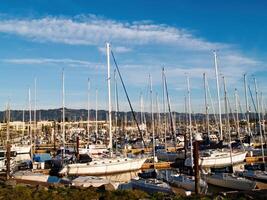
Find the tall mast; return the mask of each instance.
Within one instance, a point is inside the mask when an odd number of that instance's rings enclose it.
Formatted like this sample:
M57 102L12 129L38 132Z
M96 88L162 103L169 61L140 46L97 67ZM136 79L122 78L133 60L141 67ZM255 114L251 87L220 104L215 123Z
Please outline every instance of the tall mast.
M235 104L236 110L235 108L236 112L236 130L239 138L240 140L240 134L239 121L239 117L238 102L238 97L237 90L235 87Z
M33 154L32 139L33 139L32 136L32 130L31 126L32 120L31 113L32 115L31 111L32 113L31 108L31 91L29 87L28 94L28 99L29 103L28 101L29 105L28 103L29 107L29 131L30 139L31 153L31 159L33 158Z
M224 77L221 78L223 78L224 90L225 106L226 122L226 132L228 132L229 136L229 142L230 154L231 164L233 167L232 154L231 138L230 128L229 119L228 107L227 94L226 86L226 82Z
M193 141L192 134L192 126L191 111L192 113L191 108L191 101L190 86L190 81L188 75L187 78L187 86L188 102L188 107L189 123L189 129L190 145L190 151L191 163L192 161L191 166L193 166L193 144L192 139Z
M215 69L216 78L217 94L218 103L219 113L219 122L220 140L223 140L222 129L222 122L221 109L220 94L220 89L219 80L218 73L217 58L217 54L215 50L213 51L214 55L214 59Z
M112 143L113 145L112 138L112 115L111 111L112 113L111 102L111 85L110 68L110 44L108 43L106 43L107 59L107 63L108 73L107 71L108 78L107 76L108 82L108 101L109 117L109 147L112 153Z
M118 112L119 110L118 97L117 81L117 79L116 68L114 71L114 83L115 99L115 132L117 137L118 133L117 135L118 120Z
M95 111L95 127L96 137L96 141L98 138L98 90L96 87L96 96Z
M63 158L65 155L65 84L64 69L62 71L62 135L63 151Z
M163 118L164 123L163 123L164 125L164 137L165 151L167 151L167 121L166 110L165 95L165 87L164 72L164 68L162 68L162 93L163 107L163 111L164 117L163 115L164 119Z
M34 140L33 145L35 151L35 145L37 133L37 78L35 78L34 81L34 138L33 136Z
M88 139L88 143L89 145L90 130L90 80L88 77L87 84L87 129Z
M153 98L152 83L152 78L149 74L150 88L150 94L151 110L151 120L152 132L153 146L152 145L153 149L153 161L155 164L155 136L154 123L154 119L153 104Z
M184 104L185 120L185 126L184 141L184 145L185 155L184 159L186 159L187 155L188 143L188 136L187 138L188 134L188 110L187 101L187 97L185 94L184 99Z
M9 124L10 126L10 105L9 100L6 107L6 123L7 127L6 131L7 129L6 136L6 141L9 142L10 138L10 132L9 128L10 130Z
M209 113L208 108L209 110L207 100L207 86L206 73L203 73L204 84L205 96L205 106L206 122L206 129L208 136L210 135L209 126Z
M143 95L141 91L140 96L140 123L142 126L143 122Z
M263 100L263 94L261 91L261 108L262 116L262 120L263 126L262 124L263 128L262 126L263 138L264 142L266 143L265 132L265 112Z
M258 95L258 91L256 78L254 78L255 89L256 95L256 99L257 107L256 105L258 118L259 127L260 135L261 145L262 155L263 163L265 163L265 157L264 153L263 140L262 132L261 121L260 108Z
M250 136L252 135L250 128L250 118L249 111L250 113L249 108L248 100L247 91L247 83L246 74L244 74L244 84L245 98L246 110L247 130Z
M22 132L23 137L24 137L25 125L25 109L23 105L22 116L22 120L23 124L21 125L23 125Z
M160 111L158 99L158 93L156 93L156 100L157 114L157 132L158 132L157 134L158 136L161 131L161 126Z

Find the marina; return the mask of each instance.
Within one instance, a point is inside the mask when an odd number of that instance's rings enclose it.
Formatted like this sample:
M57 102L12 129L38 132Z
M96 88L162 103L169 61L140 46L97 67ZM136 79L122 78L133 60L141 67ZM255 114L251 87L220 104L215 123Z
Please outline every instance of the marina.
M131 111L136 127L131 125L131 138L122 142L118 139L123 136L123 129L114 123L118 120L111 106L111 98L108 98L108 116L104 122L91 122L89 117L85 122L75 122L66 126L66 121L46 123L51 135L45 139L46 132L38 129L38 123L44 123L40 121L31 122L31 114L28 122L23 120L23 128L29 127L21 138L10 127L10 107L6 112L7 120L5 125L6 129L6 146L2 147L1 162L2 175L8 180L13 180L18 183L36 185L40 184L45 186L52 185L58 185L88 188L89 187L103 187L107 190L123 190L127 189L142 190L150 194L157 193L164 193L170 195L214 194L213 186L223 188L227 191L249 191L266 188L265 145L265 125L263 131L264 135L257 136L257 128L254 129L254 135L249 123L243 124L242 133L240 125L230 123L230 105L227 100L226 84L224 80L224 95L226 102L224 119L225 123L217 127L220 131L212 134L212 138L210 141L210 128L215 128L217 123L210 125L208 119L210 114L203 115L206 120L204 124L193 123L192 119L190 95L190 81L187 76L188 110L186 114L186 121L179 125L171 113L154 113L152 105L150 113L140 113L142 115L150 116L150 127L145 124L143 133L138 124L143 124L142 120L138 123L136 116L138 113ZM167 79L164 68L162 72L163 82L163 92L167 105L170 106L167 84ZM62 119L65 119L65 107L64 72L62 72ZM110 76L110 54L112 48L108 42L106 46L108 80ZM258 144L253 146L246 142L244 138L252 136ZM152 77L149 77L150 85L150 102L153 106ZM244 169L255 163L261 167L256 168ZM111 83L108 81L108 96L111 96ZM217 69L217 55L214 51L215 69ZM54 129L50 128L61 126L61 131ZM94 123L96 132L91 132ZM232 135L233 129L239 134ZM204 73L204 81L206 90L206 78ZM102 123L101 133L98 126ZM167 127L167 118L171 124ZM249 135L245 130L251 129ZM158 128L154 129L156 121ZM195 131L195 126L200 130ZM220 133L225 135L221 138ZM115 61L114 54L111 54ZM157 132L157 142L155 137ZM119 73L118 65L116 66Z
M39 1L35 3L27 0L0 4L0 86L0 199L26 199L30 200L61 199L97 199L101 200L164 199L267 199L267 93L265 84L267 79L266 54L266 4L262 2L222 2L205 1L200 3L167 1L98 1L87 2L79 1Z

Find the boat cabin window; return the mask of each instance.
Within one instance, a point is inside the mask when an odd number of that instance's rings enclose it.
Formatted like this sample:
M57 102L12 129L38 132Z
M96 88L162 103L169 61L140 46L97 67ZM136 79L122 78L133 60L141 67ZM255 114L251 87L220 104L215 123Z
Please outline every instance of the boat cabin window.
M10 153L10 157L16 157L16 151L11 151ZM6 157L6 152L0 152L0 157Z

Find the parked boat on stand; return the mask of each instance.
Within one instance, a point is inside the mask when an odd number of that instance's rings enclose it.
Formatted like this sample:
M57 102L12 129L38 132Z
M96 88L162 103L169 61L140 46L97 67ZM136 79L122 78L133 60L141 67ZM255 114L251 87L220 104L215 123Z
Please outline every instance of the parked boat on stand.
M256 188L256 182L254 181L249 180L245 178L239 177L229 173L217 173L219 174L214 174L208 175L205 177L208 184L210 184L221 187L233 189L238 190L251 190Z
M142 190L149 193L158 193L156 192L166 193L170 194L173 193L171 186L170 186L166 183L160 180L154 179L132 179L131 181L132 187L133 189L137 189Z
M171 175L169 178L169 182L178 187L181 187L185 189L185 190L194 191L195 191L195 180L193 176L189 176L181 174L177 175ZM200 179L200 192L204 194L207 192L208 188L208 186L206 182L202 179Z
M243 177L253 180L261 182L263 182L267 183L267 173L266 171L254 170L245 170L247 171L237 172L236 173L236 174L242 177Z

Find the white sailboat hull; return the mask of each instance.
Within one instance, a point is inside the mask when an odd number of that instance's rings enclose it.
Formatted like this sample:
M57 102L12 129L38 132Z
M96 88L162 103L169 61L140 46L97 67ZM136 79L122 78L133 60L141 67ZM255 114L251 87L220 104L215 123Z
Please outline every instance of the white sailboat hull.
M216 168L229 166L233 164L236 164L244 162L247 152L233 152L231 156L230 152L218 152L216 153L215 153L211 156L204 157L204 156L199 158L199 165L204 168ZM191 166L191 158L187 158L185 162L186 167L187 166Z
M63 174L74 175L100 175L117 173L129 171L133 171L137 170L141 168L146 159L146 158L135 159L127 158L120 158L116 159L113 158L109 159L104 159L96 161L93 161L89 163L79 163L66 165L60 172L60 174L65 175Z
M16 151L17 154L30 154L31 146L30 145L26 145L24 146L12 146L11 149L12 151Z

